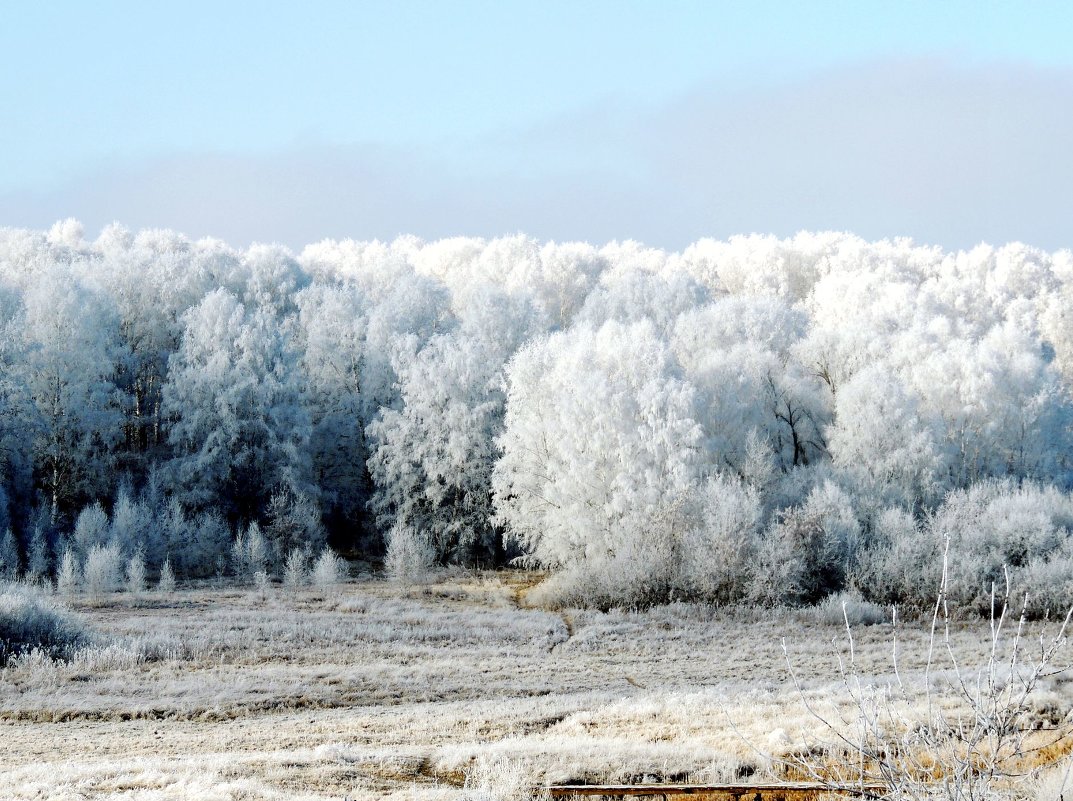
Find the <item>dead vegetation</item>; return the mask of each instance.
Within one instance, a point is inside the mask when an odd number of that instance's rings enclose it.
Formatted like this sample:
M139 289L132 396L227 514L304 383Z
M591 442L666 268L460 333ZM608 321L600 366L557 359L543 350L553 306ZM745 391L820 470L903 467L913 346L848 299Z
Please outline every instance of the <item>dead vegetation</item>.
M708 784L815 779L803 766L841 765L852 752L834 733L852 734L858 711L834 656L845 651L845 630L809 610L765 613L676 604L638 612L565 610L562 615L524 606L524 576L454 573L416 587L377 580L352 581L332 596L202 588L129 605L120 597L80 612L97 632L132 643L148 636L184 645L151 661L88 655L82 663L13 663L0 676L0 797L10 799L306 798L391 798L424 801L470 797L508 799L518 788L566 783L687 782ZM956 720L956 706L947 696L954 675L929 666L930 625L927 620L855 629L853 663L863 685L885 686L898 678L891 669L891 636L897 632L899 674L905 685L932 686L949 720ZM1067 758L1073 743L1053 730L1067 722L1071 699L1068 676L1040 676L1026 725L1026 771ZM961 665L978 664L989 654L987 626L950 622L947 647ZM1025 623L1022 640L1035 643L1046 624ZM908 698L904 713L920 712L919 699ZM832 724L831 731L817 725L817 715Z

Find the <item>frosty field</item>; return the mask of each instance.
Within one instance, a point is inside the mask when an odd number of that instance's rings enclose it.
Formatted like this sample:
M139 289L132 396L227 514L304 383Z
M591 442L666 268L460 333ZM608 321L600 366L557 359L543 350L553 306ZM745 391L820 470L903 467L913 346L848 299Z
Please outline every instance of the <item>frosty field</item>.
M69 663L27 659L3 671L0 683L0 797L7 799L248 799L344 798L450 799L464 797L463 782L507 798L514 787L545 782L671 780L735 781L745 776L779 775L760 753L786 754L820 729L789 679L786 654L814 708L834 713L844 696L835 656L844 650L845 632L835 617L813 609L772 613L722 611L696 605L671 605L640 613L580 611L552 612L524 607L525 574L457 574L416 586L371 579L348 583L330 598L306 589L295 595L276 586L266 597L251 589L188 588L165 597L149 592L137 603L122 595L78 607L104 639ZM855 628L856 659L867 675L889 676L893 627L881 624ZM927 623L898 626L899 668L905 683L919 682L927 650ZM983 646L987 627L977 622L954 627L952 637L959 660L971 663ZM1072 695L1061 674L1045 687L1040 701L1054 717L1067 713ZM932 681L942 683L943 671L933 670Z

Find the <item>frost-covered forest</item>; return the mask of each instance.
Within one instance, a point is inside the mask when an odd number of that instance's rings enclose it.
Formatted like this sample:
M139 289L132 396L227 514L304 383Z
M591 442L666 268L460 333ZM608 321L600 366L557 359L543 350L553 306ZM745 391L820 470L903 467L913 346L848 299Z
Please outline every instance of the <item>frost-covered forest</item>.
M113 575L142 563L147 578L282 572L292 553L319 554L326 544L404 575L440 564L532 566L550 571L536 595L550 605L636 606L680 598L722 603L804 604L847 589L878 603L933 604L945 547L951 552L951 593L983 610L1006 566L1038 615L1073 603L1073 497L1069 494L1073 363L1073 252L1043 252L1019 243L952 253L903 240L868 242L842 232L700 241L675 254L636 244L543 243L527 238L319 242L296 254L275 245L236 250L217 240L192 241L170 231L108 228L91 242L73 220L43 231L0 229L0 535L0 570L34 580Z

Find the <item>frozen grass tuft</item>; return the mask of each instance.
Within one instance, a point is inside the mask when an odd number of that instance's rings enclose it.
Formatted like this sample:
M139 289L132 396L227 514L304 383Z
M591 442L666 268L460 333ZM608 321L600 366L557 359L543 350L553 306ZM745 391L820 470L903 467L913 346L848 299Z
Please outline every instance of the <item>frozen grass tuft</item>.
M473 770L467 773L465 784L459 801L524 801L528 799L540 801L549 797L546 791L534 793L532 789L532 776L519 762L500 759L480 758Z
M1073 758L1067 758L1064 762L1057 764L1042 772L1036 779L1033 796L1035 801L1061 801L1070 795L1070 791L1073 787L1070 774L1073 767Z
M72 612L49 599L40 591L25 585L6 583L0 586L0 665L6 664L10 659L35 650L51 656L65 656L91 640L90 632Z
M865 600L859 594L852 592L843 592L830 595L814 608L819 622L831 625L845 625L847 621L852 626L873 625L892 622L892 610Z

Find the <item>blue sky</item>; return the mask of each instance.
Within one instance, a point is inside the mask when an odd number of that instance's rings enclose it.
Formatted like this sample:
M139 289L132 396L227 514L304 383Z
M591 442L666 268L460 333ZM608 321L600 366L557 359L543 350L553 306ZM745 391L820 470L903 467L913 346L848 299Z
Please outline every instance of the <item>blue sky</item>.
M542 238L637 238L674 249L699 236L758 231L787 235L800 228L843 228L871 237L905 235L953 247L1018 238L1049 248L1072 246L1073 5L1066 3L915 2L576 2L6 3L0 13L0 225L45 226L66 215L82 218L90 232L115 219L133 227L162 226L244 242L271 238L295 246L327 236L381 237L529 232Z

